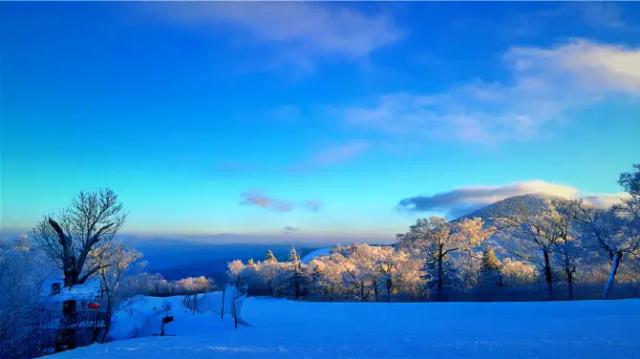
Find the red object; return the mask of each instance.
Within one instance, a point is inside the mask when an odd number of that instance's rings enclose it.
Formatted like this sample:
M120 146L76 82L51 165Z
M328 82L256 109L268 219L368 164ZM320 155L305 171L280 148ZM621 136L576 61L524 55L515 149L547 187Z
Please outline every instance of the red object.
M99 309L100 305L99 303L89 303L88 306L88 308L93 309Z

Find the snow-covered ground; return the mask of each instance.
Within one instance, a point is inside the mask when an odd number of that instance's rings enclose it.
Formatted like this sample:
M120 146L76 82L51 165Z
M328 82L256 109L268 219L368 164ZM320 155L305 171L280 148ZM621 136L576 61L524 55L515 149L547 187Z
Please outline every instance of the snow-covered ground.
M262 298L251 298L244 301L242 316L250 324L234 331L231 319L219 320L219 314L208 313L194 314L182 309L172 308L177 320L167 326L167 332L177 336L160 337L156 336L117 341L102 345L98 344L58 354L56 358L160 358L164 357L189 358L388 358L640 358L640 300L553 302L504 303L314 303ZM174 299L174 306L179 306L179 301Z

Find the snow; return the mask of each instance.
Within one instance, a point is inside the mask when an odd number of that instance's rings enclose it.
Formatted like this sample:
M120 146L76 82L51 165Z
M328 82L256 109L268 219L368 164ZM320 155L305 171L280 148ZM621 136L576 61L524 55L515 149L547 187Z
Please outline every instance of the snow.
M176 321L167 326L167 331L177 335L170 337L147 337L94 345L58 354L56 358L132 358L137 357L240 358L409 358L417 357L446 358L636 358L640 350L640 332L636 329L640 318L640 300L506 303L348 303L304 302L265 298L250 298L245 300L242 316L249 323L235 331L229 320L220 320L219 315L176 313ZM149 299L149 306L156 298Z
M307 264L312 260L319 257L326 256L330 255L331 253L332 248L331 247L328 247L324 248L319 248L314 250L310 252L301 259L302 264Z
M193 296L152 297L142 296L134 298L122 305L120 310L112 318L112 328L109 334L109 340L119 340L142 336L150 336L159 334L162 320L165 316L173 316L175 320L165 326L165 333L182 336L189 335L210 335L225 329L235 328L231 313L234 309L233 304L234 291L232 287L228 287L225 293L224 308L224 315L226 320L221 320L222 300L222 292L215 292L197 295L195 310L193 310ZM236 312L241 313L243 296L236 300Z
M41 287L41 300L46 301L59 301L61 302L68 299L84 300L101 299L101 283L99 278L93 278L88 280L82 284L77 284L71 287L64 287L64 278L51 278L53 279L46 280ZM56 294L52 294L52 285L57 283L60 287L60 293Z

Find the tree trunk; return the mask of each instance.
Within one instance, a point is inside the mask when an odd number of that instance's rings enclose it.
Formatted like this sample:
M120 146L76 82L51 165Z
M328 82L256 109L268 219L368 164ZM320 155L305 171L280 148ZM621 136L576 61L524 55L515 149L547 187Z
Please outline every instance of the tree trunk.
M544 249L543 251L544 261L544 269L545 281L549 297L550 298L552 298L553 294L553 286L552 282L553 280L552 275L552 271L550 261L550 254L548 249Z
M437 288L439 292L441 292L443 288L443 255L442 246L441 248L440 246L437 261L438 259L438 267L437 271L438 275L437 282Z
M573 300L574 298L574 287L573 272L570 268L566 268L565 270L567 275L568 291L568 295L570 300Z
M234 322L234 326L236 330L238 327L237 306L236 308L236 290L234 286L234 290L232 298L232 310Z
M374 280L372 282L374 293L375 301L377 302L379 299L378 289L377 282L378 281Z
M612 263L609 277L604 289L603 298L604 299L608 299L611 290L615 280L615 278L619 264L623 254L620 252L616 252L613 257L613 261Z
M386 281L387 299L387 301L391 301L391 296L392 284L392 280L390 276L389 276Z
M78 278L80 274L77 265L71 236L66 235L60 225L53 219L49 218L48 220L49 224L56 233L59 242L62 249L62 262L64 278L64 283L66 287L70 287L77 283Z
M107 336L110 329L112 320L111 319L112 313L112 309L111 300L108 300L107 303L107 308L106 308L104 320L105 320L105 326L102 335L100 339L100 343L105 343L106 339Z

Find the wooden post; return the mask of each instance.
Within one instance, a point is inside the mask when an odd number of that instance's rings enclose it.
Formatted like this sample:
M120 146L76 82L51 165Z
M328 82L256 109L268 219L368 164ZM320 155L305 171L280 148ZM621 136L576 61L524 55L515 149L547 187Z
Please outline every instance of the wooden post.
M232 307L233 319L234 317L234 324L236 330L238 326L237 312L236 309L236 289L234 285L234 290L232 298L233 298Z
M222 291L222 301L221 299L222 304L221 311L221 319L225 318L224 317L224 306L225 296L226 286L223 286Z

